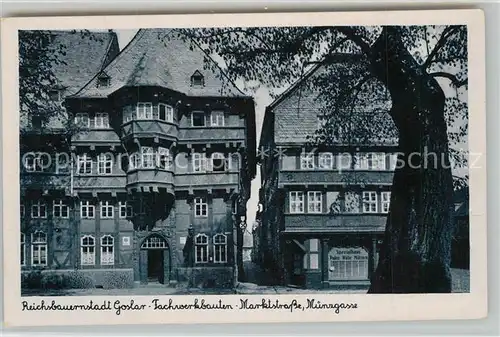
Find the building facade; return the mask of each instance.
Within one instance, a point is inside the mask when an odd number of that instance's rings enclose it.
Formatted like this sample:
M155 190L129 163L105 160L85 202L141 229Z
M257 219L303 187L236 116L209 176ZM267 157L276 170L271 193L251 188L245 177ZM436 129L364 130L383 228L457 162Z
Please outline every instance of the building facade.
M319 90L313 85L326 75L335 80L353 74L359 67L357 59L351 55L338 55L330 65L315 67L299 81L284 93L266 109L259 146L261 166L260 208L257 214L258 225L254 230L254 260L264 268L268 277L263 283L289 285L309 288L366 287L377 263L379 247L383 236L387 214L389 210L392 179L397 157L396 141L390 131L381 139L365 131L365 138L350 139L347 131L344 138L337 136L326 142L310 141L324 125L325 108ZM357 106L347 116L362 112L369 116L376 112L387 113L387 102L375 99L368 89L362 89L366 95L359 95ZM338 119L334 128L345 129L350 122ZM361 121L369 129L372 124L369 120ZM350 125L355 128L361 125Z
M76 272L95 286L110 287L152 283L173 284L180 282L202 287L231 287L235 280L237 266L242 266L242 225L246 220L246 203L250 195L250 183L255 174L255 121L253 99L240 92L202 49L177 30L144 29L139 31L126 47L112 58L109 63L96 70L78 90L64 97L64 108L75 127L68 142L58 142L49 149L40 137L58 138L57 132L21 140L26 150L22 154L22 232L21 237L23 270L40 269ZM49 152L52 165L46 168L37 153Z

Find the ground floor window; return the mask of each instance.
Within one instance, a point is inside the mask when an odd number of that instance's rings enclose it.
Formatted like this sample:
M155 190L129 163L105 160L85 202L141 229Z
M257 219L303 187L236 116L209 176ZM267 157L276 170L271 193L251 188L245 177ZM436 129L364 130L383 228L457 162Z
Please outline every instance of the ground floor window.
M47 265L47 234L41 231L37 231L32 234L32 241L31 239L32 245L31 244L32 251L32 266L43 266Z
M195 262L198 263L204 263L208 262L208 236L204 234L198 234L195 238Z
M227 239L226 235L222 234L216 234L214 237L214 262L217 263L223 263L227 262Z
M368 251L361 247L345 248L339 248L333 247L328 254L329 268L329 280L368 280Z
M24 266L25 264L25 234L23 233L21 233L20 242L20 260L21 266Z
M101 265L113 265L114 263L114 238L110 235L105 235L101 237Z
M93 236L88 235L84 235L81 239L81 264L84 265L94 265L95 263L95 240Z

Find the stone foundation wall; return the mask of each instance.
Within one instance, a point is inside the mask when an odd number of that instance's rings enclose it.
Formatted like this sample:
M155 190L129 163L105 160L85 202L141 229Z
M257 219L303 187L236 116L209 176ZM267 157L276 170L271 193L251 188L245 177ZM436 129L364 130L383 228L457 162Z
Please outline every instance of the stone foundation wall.
M233 282L234 278L233 271L233 267L196 267L192 268L177 268L176 275L175 275L179 283L188 287L203 288L213 288L228 289L233 287Z

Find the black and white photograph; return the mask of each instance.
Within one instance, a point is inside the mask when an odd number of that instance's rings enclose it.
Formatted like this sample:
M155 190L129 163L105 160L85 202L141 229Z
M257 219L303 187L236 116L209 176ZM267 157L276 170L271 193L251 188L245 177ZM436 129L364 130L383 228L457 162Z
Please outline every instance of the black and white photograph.
M471 230L484 231L484 219L470 220L471 195L469 191L471 171L484 172L484 154L471 148L471 128L470 63L471 29L466 20L438 21L427 24L375 24L352 20L353 24L313 19L309 25L221 25L165 27L166 20L142 27L77 26L54 29L17 29L17 111L7 111L18 119L17 182L4 186L4 193L16 189L17 223L4 224L4 235L11 245L4 258L18 261L16 281L19 285L22 311L33 309L36 298L67 299L89 296L155 296L154 307L160 307L158 296L169 296L162 309L174 309L176 298L193 295L224 306L220 299L234 295L240 297L234 309L281 309L284 304L261 296L304 295L305 310L333 308L325 296L342 296L380 294L471 294ZM475 199L485 198L480 190Z

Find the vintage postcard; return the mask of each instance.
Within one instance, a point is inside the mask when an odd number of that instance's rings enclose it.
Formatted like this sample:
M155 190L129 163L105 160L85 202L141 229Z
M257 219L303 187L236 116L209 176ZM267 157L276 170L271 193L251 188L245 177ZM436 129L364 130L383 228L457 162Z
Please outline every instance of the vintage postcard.
M486 252L485 53L484 16L480 10L296 13L11 18L2 20L2 89L4 308L6 326L33 325L275 322L301 322L457 319L483 318L487 315Z

